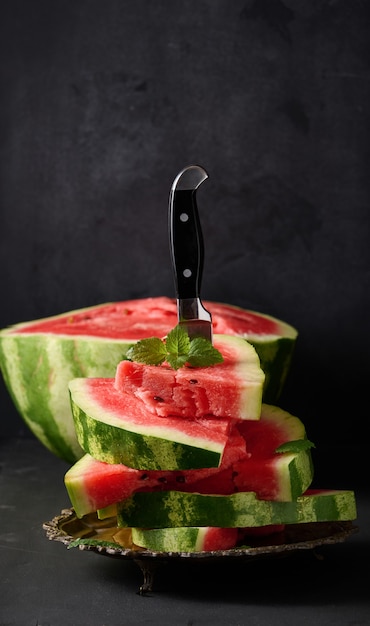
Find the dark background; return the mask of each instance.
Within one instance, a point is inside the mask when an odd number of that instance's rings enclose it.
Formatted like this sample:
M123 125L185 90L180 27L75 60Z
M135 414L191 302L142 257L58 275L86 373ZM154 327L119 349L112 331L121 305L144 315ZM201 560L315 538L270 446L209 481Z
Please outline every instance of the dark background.
M231 303L277 316L298 328L299 335L292 368L280 405L301 417L315 446L319 471L343 483L350 474L361 476L369 410L364 401L369 379L369 200L370 4L359 0L233 0L125 0L5 0L0 7L0 122L1 126L0 251L0 327L108 301L174 294L167 235L168 191L180 168L195 162L207 169L210 178L199 188L198 199L206 250L202 298ZM1 435L32 437L16 412L2 382L0 387Z

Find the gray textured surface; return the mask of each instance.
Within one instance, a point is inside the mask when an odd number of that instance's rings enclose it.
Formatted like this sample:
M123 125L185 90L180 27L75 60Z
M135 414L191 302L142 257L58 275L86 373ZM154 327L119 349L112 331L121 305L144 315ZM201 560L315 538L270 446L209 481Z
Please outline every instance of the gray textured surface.
M191 162L203 165L210 175L198 195L206 249L203 296L276 315L297 327L300 334L292 373L282 403L305 421L311 440L356 441L363 419L361 389L367 386L369 336L369 99L370 8L367 2L267 0L142 1L89 1L5 0L1 6L0 35L0 216L0 327L106 301L174 293L167 238L167 205L170 186L178 171ZM2 385L0 397L5 430L12 434L26 433ZM357 429L348 432L348 418Z

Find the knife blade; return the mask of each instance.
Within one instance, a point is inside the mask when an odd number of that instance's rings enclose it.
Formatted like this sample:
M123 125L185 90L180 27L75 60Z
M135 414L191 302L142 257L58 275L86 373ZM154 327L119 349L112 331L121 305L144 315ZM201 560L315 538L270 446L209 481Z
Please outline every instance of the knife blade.
M179 172L171 187L169 203L169 230L170 250L176 288L178 321L179 325L185 328L190 338L203 337L212 342L212 318L210 312L206 310L201 301L200 292L204 260L204 245L202 232L196 200L196 192L201 183L208 178L207 172L201 167L197 165L190 165Z

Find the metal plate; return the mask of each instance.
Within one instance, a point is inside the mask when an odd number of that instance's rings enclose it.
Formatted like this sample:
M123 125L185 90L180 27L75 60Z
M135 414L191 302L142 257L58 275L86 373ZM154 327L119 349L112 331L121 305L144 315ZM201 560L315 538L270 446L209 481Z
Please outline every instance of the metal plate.
M254 537L248 537L248 546L245 545L227 550L196 552L154 552L132 545L130 529L118 528L114 517L103 520L99 520L95 514L90 514L79 519L72 508L62 510L60 515L43 524L48 539L61 542L69 548L77 547L81 550L92 550L99 554L107 556L134 560L142 570L144 577L143 585L139 588L139 593L143 594L152 590L154 569L163 562L188 559L202 561L211 560L234 559L250 559L269 556L278 555L304 549L313 549L322 545L339 543L344 541L359 530L352 522L322 522L286 525L284 531L273 535Z

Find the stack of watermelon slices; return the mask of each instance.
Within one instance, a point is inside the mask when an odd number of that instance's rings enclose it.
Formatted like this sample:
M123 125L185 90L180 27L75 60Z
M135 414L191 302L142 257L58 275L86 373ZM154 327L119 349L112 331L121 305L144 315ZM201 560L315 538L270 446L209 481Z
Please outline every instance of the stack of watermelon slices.
M356 519L356 505L353 491L325 490L309 490L313 477L311 447L302 422L282 409L262 402L265 377L256 349L246 340L227 334L214 334L214 345L222 354L224 362L208 367L184 367L174 371L166 364L159 366L144 365L124 360L117 365L115 378L74 378L69 384L72 412L78 441L85 454L65 474L65 484L77 517L96 512L98 517L115 516L118 527L131 528L131 540L134 545L156 551L181 552L230 549L245 541L249 534L282 532L286 524L333 521L350 521Z

